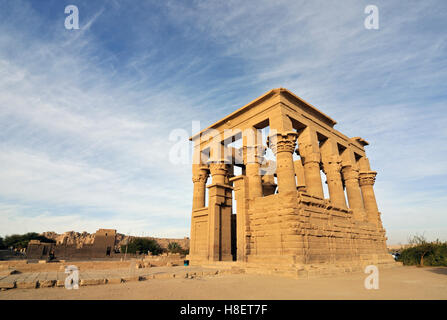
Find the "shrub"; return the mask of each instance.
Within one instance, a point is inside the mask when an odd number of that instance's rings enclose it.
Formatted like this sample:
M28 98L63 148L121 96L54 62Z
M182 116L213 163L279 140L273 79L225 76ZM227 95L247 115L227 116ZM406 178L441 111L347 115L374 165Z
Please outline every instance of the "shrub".
M122 253L126 252L126 246L127 246L127 253L135 253L141 254L146 253L149 251L154 255L159 255L163 251L161 247L157 242L156 240L143 238L133 238L127 245L123 245L121 247L121 251Z
M0 239L0 249L5 249L6 248L4 244L3 238L1 236Z
M400 261L405 265L432 266L447 266L447 242L443 243L439 241L429 242L422 236L415 236L408 242L414 246L407 248L402 251L398 259Z
M167 248L169 252L174 253L180 253L178 252L182 251L182 247L176 242L171 242L169 243Z
M186 255L188 254L188 250L183 249L177 242L170 242L167 248L168 252L173 253L178 253L182 255Z

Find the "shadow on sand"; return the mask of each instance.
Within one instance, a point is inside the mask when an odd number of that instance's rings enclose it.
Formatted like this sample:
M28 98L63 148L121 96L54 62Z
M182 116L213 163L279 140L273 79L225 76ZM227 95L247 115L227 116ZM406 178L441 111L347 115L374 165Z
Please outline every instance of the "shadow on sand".
M425 267L428 269L426 270L434 273L447 275L447 267Z

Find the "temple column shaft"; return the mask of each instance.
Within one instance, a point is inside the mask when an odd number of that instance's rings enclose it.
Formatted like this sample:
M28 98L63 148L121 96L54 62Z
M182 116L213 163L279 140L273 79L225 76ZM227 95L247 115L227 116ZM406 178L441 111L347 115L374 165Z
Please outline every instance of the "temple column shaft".
M296 186L294 166L293 159L293 153L295 149L296 143L297 133L293 131L289 131L284 133L275 133L268 137L268 145L272 150L276 157L276 169L278 184L278 193L283 192L296 192Z
M262 197L263 193L262 188L262 179L260 173L260 164L258 163L247 163L246 166L246 175L248 179L248 183L249 197L251 199L258 197Z
M330 201L336 206L344 208L347 208L343 185L340 172L341 170L341 158L339 155L337 145L335 141L328 139L322 144L321 148L323 164L323 170L326 175L330 197Z
M352 209L354 214L354 218L359 221L365 220L365 210L362 196L359 184L359 174L358 169L353 167L351 164L342 168L342 172L343 178L345 182L346 191L350 208Z
M363 198L364 205L367 215L367 220L373 224L377 224L379 220L379 215L378 208L374 191L373 187L375 182L375 178L377 174L377 172L371 170L368 158L364 157L359 160L360 171L359 176L359 182Z
M320 154L317 136L316 137L316 132L309 127L306 127L303 131L298 138L298 152L302 160L304 171L305 180L307 193L311 195L319 197L324 199L324 194L321 180L320 169Z
M249 198L251 199L263 196L262 181L261 173L260 171L262 159L264 152L264 147L260 144L256 143L261 140L260 137L257 137L257 130L254 128L252 128L246 132L249 133L243 137L244 160L248 182Z

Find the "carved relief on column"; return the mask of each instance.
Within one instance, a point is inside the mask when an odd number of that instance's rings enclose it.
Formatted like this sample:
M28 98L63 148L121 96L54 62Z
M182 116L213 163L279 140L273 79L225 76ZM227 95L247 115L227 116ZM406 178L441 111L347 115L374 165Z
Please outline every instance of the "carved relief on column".
M351 165L347 165L342 167L342 175L345 183L347 196L348 197L349 207L353 210L354 214L354 218L359 221L363 221L366 219L366 215L360 188L359 183L359 169Z
M289 131L284 133L279 133L273 134L268 137L267 144L272 150L276 157L278 188L278 192L287 192L292 191L296 192L295 171L294 173L293 155L296 145L297 133L293 131Z
M367 213L368 221L374 224L378 224L379 216L377 204L374 192L373 187L377 173L378 172L372 171L364 171L359 173L359 183L362 193L364 205Z
M340 156L336 155L331 156L327 157L326 161L323 161L323 170L326 175L330 197L330 201L336 206L340 207L345 208L347 207L344 193L343 185L341 177L341 164L342 162Z

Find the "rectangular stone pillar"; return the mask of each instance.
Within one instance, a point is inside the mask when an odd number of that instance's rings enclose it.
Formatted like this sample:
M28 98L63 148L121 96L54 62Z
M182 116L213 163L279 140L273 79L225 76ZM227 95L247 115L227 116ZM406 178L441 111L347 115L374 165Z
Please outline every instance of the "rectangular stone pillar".
M297 183L297 190L300 191L305 192L306 190L306 184L305 179L304 168L302 164L302 160L300 159L294 161L294 167Z
M237 261L246 261L249 242L247 238L247 232L249 231L248 208L248 200L249 194L247 186L248 186L247 177L241 175L230 179L234 186L236 205L236 214L237 254Z
M210 162L210 169L212 177L212 184L207 187L209 190L209 203L208 207L209 217L209 251L208 258L212 261L232 261L231 248L231 226L232 204L232 192L233 188L227 184L229 164L221 162Z

